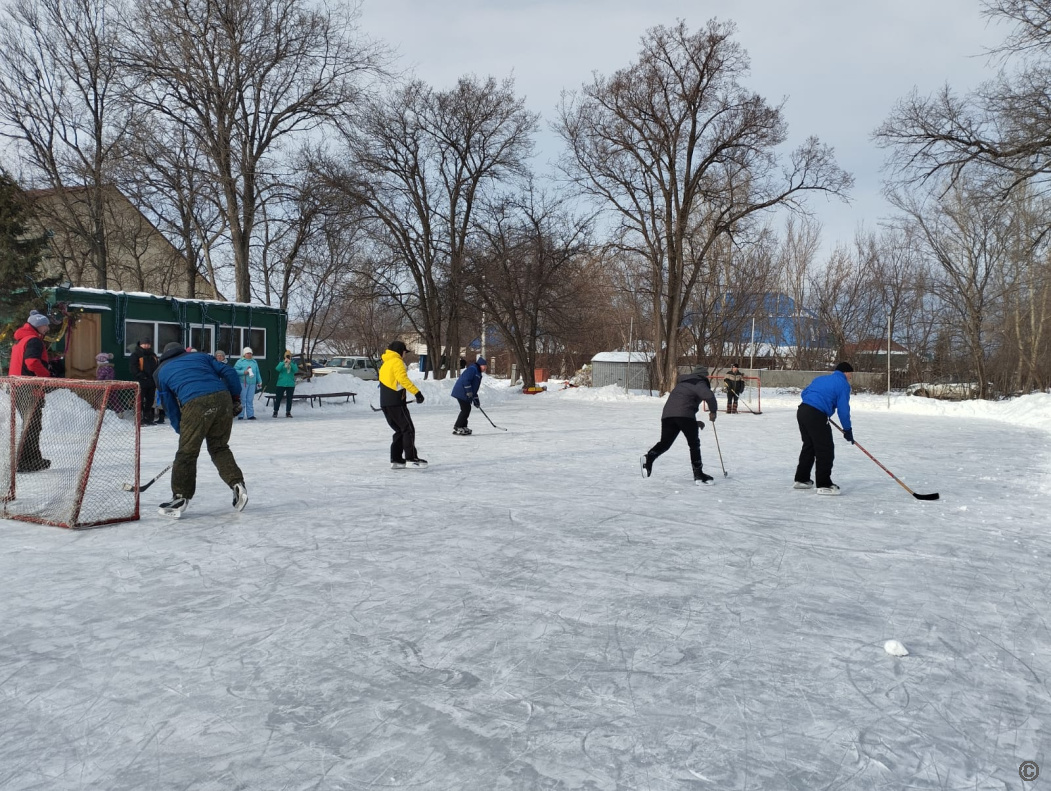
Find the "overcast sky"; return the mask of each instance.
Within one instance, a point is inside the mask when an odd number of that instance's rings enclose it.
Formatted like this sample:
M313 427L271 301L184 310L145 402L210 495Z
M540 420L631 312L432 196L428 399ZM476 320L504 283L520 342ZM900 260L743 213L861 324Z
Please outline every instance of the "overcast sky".
M785 98L792 147L810 134L835 147L838 160L856 179L851 206L814 197L812 205L823 225L826 250L837 240L850 241L860 222L871 228L889 211L880 193L880 168L885 155L871 143L871 133L886 117L896 101L915 88L926 94L947 83L960 90L971 88L995 73L983 52L1004 37L1006 29L982 18L977 0L699 0L364 0L360 22L365 32L387 42L401 54L401 64L435 87L446 88L462 74L515 78L517 92L544 118L538 167L543 170L559 153L559 143L548 129L562 90L576 90L595 73L607 74L635 60L641 35L647 28L684 19L693 31L715 16L738 24L738 40L751 55L752 73L746 84L773 103Z

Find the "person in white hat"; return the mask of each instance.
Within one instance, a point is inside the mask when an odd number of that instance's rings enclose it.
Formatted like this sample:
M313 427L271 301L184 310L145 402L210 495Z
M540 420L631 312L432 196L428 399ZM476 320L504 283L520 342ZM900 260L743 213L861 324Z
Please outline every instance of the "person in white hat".
M245 346L241 357L234 366L242 384L241 401L244 407L243 413L238 416L238 420L246 419L255 421L254 410L254 395L261 382L260 368L254 358L252 347Z

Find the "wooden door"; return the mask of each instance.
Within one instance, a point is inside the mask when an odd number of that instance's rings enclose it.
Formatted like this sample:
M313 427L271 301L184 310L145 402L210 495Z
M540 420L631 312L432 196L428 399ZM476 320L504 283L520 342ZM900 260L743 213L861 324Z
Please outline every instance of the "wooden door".
M66 377L74 379L96 379L96 356L101 350L101 316L96 313L81 313L76 324L70 331L67 340L65 360Z

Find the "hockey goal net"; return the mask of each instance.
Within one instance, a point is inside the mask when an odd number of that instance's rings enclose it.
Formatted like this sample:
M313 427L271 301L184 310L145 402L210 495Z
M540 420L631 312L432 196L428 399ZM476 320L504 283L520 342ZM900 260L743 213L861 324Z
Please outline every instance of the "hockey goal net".
M739 393L738 414L761 414L761 378L756 376L743 376L745 388ZM723 370L717 369L709 378L713 391L719 400L721 412L726 408L727 395L724 378L729 373L729 369Z
M0 517L72 528L95 526L139 519L139 386L132 382L34 378L30 377L0 377Z

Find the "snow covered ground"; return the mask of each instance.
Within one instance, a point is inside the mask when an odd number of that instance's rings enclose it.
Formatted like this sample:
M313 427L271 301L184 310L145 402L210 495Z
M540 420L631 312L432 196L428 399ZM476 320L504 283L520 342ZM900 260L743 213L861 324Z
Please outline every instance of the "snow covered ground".
M374 385L361 385L357 405L296 406L295 417L236 423L232 445L247 478L251 502L239 515L206 457L201 461L199 493L180 522L155 515L168 480L144 493L143 521L80 532L0 521L0 789L450 789L1016 789L1020 762L1035 759L1051 775L1051 632L1048 625L1051 396L1031 396L1006 404L961 404L855 396L856 439L917 492L941 492L938 502L917 502L858 450L838 440L834 477L845 496L828 499L790 489L798 447L794 394L764 393L762 416L720 414L716 427L729 477L723 479L710 426L701 435L705 464L717 485L696 488L681 439L643 481L637 457L658 439L661 400L606 388L522 396L489 379L482 400L498 432L476 410L469 439L450 435L455 409L447 382L424 382L427 403L413 408L426 471L388 469L389 428L367 405ZM177 438L167 425L143 430L143 479L171 461ZM911 654L893 658L882 647L892 638Z

